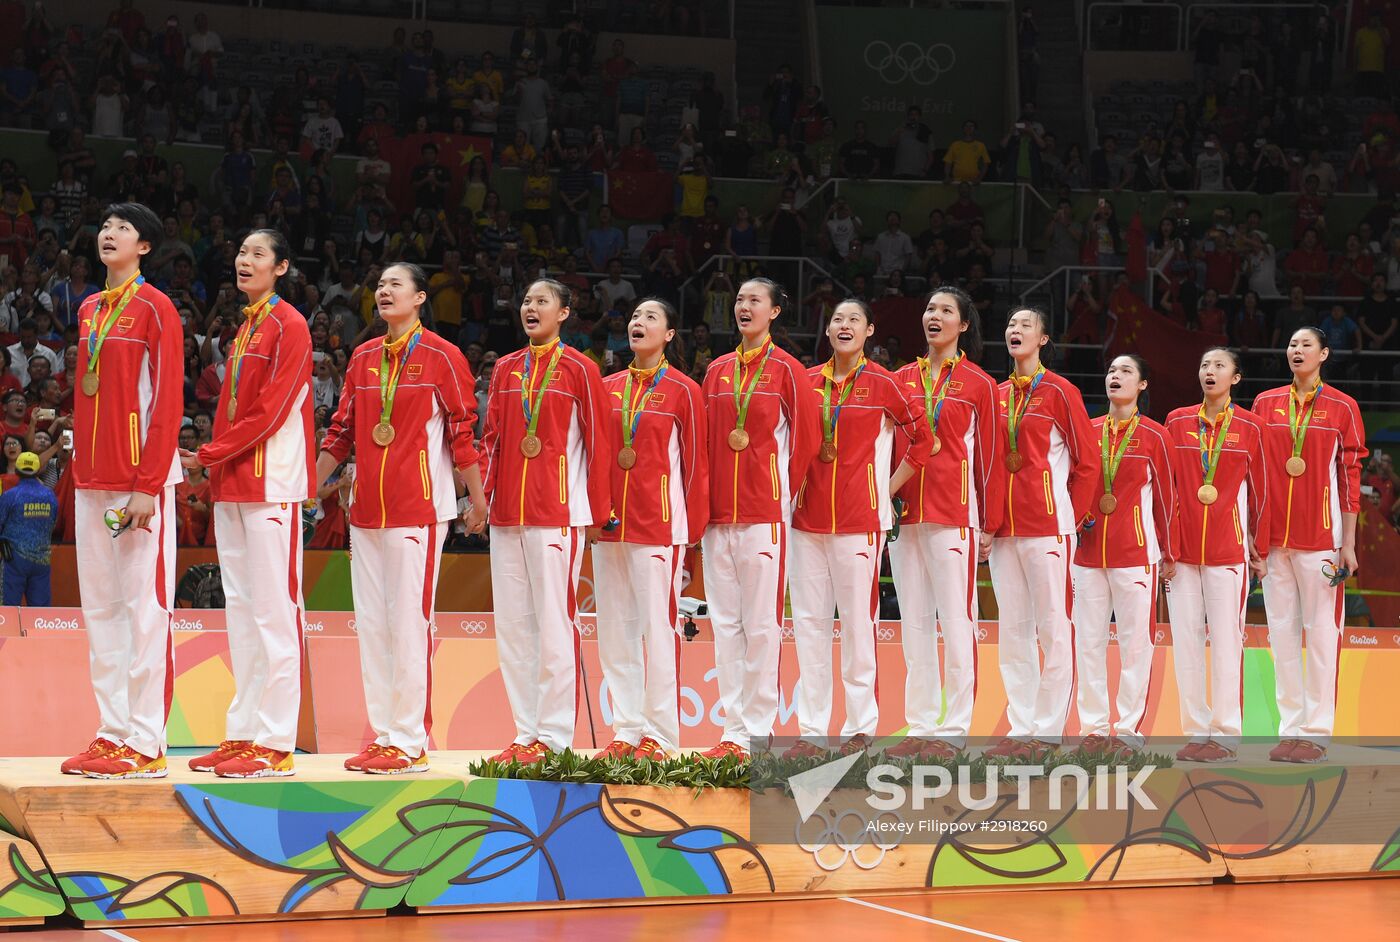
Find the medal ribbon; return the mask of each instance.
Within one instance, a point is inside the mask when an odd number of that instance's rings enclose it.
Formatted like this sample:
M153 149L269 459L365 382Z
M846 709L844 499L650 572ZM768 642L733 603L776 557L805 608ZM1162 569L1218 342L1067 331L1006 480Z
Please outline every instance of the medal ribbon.
M747 389L741 390L744 357L741 344L736 350L733 378L733 393L737 410L736 429L744 430L747 413L754 390L772 351L773 345L771 339L765 342L764 353L750 380Z
M245 320L235 339L233 352L231 357L233 370L231 382L230 399L236 402L241 375L242 361L253 336L265 318L281 299L275 292L261 302L243 309Z
M400 378L404 367L423 334L423 328L420 322L408 338L405 345L403 341L391 343L386 339L381 351L381 365L379 374L381 398L380 424L389 424ZM404 352L394 360L391 371L390 354L392 349L402 346Z
M1199 421L1198 439L1199 439L1204 485L1212 485L1218 466L1220 456L1233 416L1234 407L1233 402L1227 402L1223 417L1214 426L1204 418L1204 405L1198 417ZM1213 428L1215 434L1213 441L1207 437Z
M530 388L533 362L533 345L527 346L522 375L521 393L522 407L527 424L527 436L535 436L544 395L552 381L556 366L562 354L561 342L556 340L553 353L546 367L538 390L532 397Z
M108 303L110 314L106 319L99 322L95 328L90 331L88 336L89 362L87 368L87 372L95 372L95 366L100 356L101 350L110 331L119 319L133 296L144 282L144 277L137 272L124 285L102 292L101 299L93 314L96 321L103 305ZM111 302L119 297L115 304Z
M954 371L964 355L960 351L955 358L944 360L936 381L931 377L931 364L927 358L920 358L920 377L924 388L925 416L933 436L937 438L937 427L944 403L944 399ZM935 385L939 389L935 400L934 391ZM947 375L945 380L943 371L947 367Z
M634 370L629 367L624 387L622 407L622 422L623 442L625 447L631 447L641 415L645 408L650 396L669 367L663 358L649 385L648 385L638 401L634 406L632 396Z
M862 356L860 363L846 381L834 410L831 403L832 381L830 374L824 372L822 415L823 429L823 443L830 443L834 440L835 430L841 409L849 398L860 375L866 364L866 359ZM834 373L834 360L830 364Z
M1307 398L1308 407L1305 415L1299 416L1298 411L1299 404L1294 390L1290 387L1288 418L1290 431L1293 439L1292 457L1300 457L1303 448L1305 435L1312 419L1318 397L1323 384L1320 379Z
M1009 405L1007 419L1010 448L1011 453L1016 453L1018 449L1018 442L1019 426L1028 408L1034 393L1046 371L1045 367L1041 365L1031 379L1023 399L1018 404L1017 399L1017 392L1022 384L1016 376L1012 375L1011 401Z
M1117 424L1110 418L1105 421L1101 438L1102 457L1101 462L1105 494L1112 494L1114 482L1122 459L1126 452L1128 443L1139 424L1140 417L1136 412L1126 424L1122 437L1117 439L1116 450L1111 439L1111 428Z

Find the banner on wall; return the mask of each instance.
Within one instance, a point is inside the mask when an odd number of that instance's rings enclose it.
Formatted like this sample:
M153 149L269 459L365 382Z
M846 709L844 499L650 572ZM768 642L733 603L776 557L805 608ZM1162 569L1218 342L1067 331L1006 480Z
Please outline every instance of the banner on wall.
M925 123L932 129L934 145L942 147L960 135L964 120L978 120L986 135L1001 132L1010 63L1007 47L1006 9L962 10L873 9L818 6L816 12L824 98L832 114L839 117L845 135L856 120L865 120L871 138L882 145L903 122L909 106L919 106Z

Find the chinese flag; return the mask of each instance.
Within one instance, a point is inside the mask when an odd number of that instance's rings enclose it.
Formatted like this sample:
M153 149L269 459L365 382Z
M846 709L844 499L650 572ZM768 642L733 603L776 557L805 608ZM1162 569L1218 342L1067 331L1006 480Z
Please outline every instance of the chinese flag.
M402 212L407 212L415 205L411 180L413 171L423 160L421 147L430 142L436 145L438 152L438 164L446 168L454 181L445 205L450 208L458 205L461 197L461 187L467 175L467 169L473 158L480 156L489 166L492 158L492 140L486 137L471 135L454 135L443 133L411 134L397 141L393 149L386 152L381 142L381 154L392 163L390 197Z
M607 198L616 216L627 220L651 222L658 221L672 209L674 183L671 175L663 171L610 171L607 176L608 192Z
M1201 395L1195 370L1180 367L1198 363L1205 350L1228 343L1227 337L1191 329L1159 314L1132 291L1116 290L1110 296L1108 305L1109 335L1105 345L1106 362L1125 352L1143 355L1153 369L1149 382L1150 416L1161 422L1172 409L1200 400Z

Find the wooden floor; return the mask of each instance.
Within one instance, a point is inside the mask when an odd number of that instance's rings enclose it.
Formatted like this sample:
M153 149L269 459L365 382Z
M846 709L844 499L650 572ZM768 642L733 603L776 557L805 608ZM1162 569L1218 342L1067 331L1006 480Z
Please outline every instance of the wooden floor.
M659 905L546 912L465 914L366 920L175 928L15 930L7 937L15 942L104 942L111 938L127 942L431 942L453 939L509 939L513 942L627 942L662 939L672 942L761 942L792 939L916 938L942 940L994 939L1021 942L1107 938L1129 942L1283 940L1322 938L1325 933L1344 932L1348 942L1391 942L1400 936L1400 878L1351 881L1131 889L942 893L918 895L704 905Z

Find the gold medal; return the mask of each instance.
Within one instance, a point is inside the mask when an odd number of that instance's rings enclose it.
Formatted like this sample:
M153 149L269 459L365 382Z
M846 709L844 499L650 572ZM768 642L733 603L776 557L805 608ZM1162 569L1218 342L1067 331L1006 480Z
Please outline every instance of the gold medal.
M633 468L637 461L637 453L633 447L625 446L619 451L617 460L620 467L624 470L629 470Z
M826 463L830 463L834 462L837 456L837 450L834 442L823 442L820 447L819 452L819 457L822 462Z
M382 447L386 447L394 440L396 433L395 428L388 422L381 421L375 425L372 431L372 438L375 443Z
M1293 456L1288 459L1285 465L1286 473L1291 477L1295 478L1304 474L1306 470L1306 462L1301 456Z
M532 459L536 457L541 453L542 447L542 442L538 436L531 434L527 434L522 440L520 445L522 453L527 459Z
M232 422L235 418L237 407L237 400L236 396L231 396L228 402L226 411L228 420Z
M1006 457L1005 462L1009 472L1016 473L1024 466L1024 458L1019 451L1012 451Z
M750 439L747 431L740 428L735 428L728 434L728 444L731 449L736 452L740 452L746 449L749 445Z
M941 438L937 435L933 435L930 451L930 455L938 455L940 452L942 447Z
M1215 503L1218 498L1218 492L1216 487L1212 484L1203 484L1198 489L1197 496L1200 503L1207 506Z
M1100 512L1105 515L1110 515L1114 513L1118 504L1118 501L1115 495L1110 493L1106 493L1101 496L1098 504Z
M92 397L97 394L99 387L99 375L93 372L86 372L81 379L81 389L85 396Z

